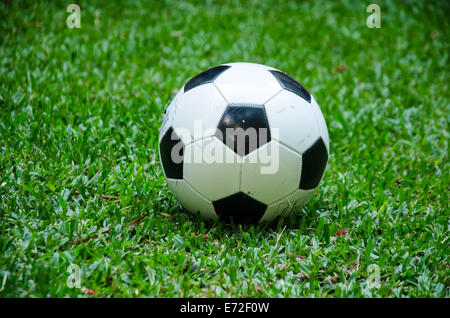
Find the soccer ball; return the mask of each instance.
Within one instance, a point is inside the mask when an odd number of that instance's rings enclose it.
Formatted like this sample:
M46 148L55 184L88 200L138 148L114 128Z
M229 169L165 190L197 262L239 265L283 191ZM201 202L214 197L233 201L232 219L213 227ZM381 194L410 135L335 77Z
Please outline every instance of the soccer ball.
M313 196L323 176L327 164L329 151L329 138L326 123L317 102L311 94L295 80L279 70L263 65L248 63L230 63L211 68L190 79L177 94L166 110L159 138L159 149L160 159L169 188L184 208L194 214L198 213L206 219L218 219L227 223L248 223L269 222L280 216L285 216L294 211L299 211Z

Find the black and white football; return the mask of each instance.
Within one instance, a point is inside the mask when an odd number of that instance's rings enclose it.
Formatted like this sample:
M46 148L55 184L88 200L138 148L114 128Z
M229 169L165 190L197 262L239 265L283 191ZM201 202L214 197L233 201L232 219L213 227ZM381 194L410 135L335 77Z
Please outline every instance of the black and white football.
M269 222L279 216L283 216L300 209L311 199L323 176L327 165L329 150L329 138L326 123L318 104L312 95L294 79L279 70L263 65L248 63L230 63L211 68L190 79L177 94L166 110L159 138L159 152L164 173L169 187L182 206L191 213L199 213L207 219L219 219L224 222Z

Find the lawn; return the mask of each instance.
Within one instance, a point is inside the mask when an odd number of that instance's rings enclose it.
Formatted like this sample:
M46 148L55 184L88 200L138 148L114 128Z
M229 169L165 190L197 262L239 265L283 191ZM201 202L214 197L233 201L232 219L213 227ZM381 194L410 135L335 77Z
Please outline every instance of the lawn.
M441 1L375 1L381 8L381 29L366 26L368 1L217 1L156 1L148 2L93 1L81 4L81 29L66 27L68 1L2 1L0 10L0 297L405 297L449 297L449 197L448 124L450 117L449 71L450 3ZM184 212L167 187L158 157L158 135L164 109L187 79L210 67L235 60L260 63L283 70L301 82L317 98L328 125L331 142L329 164L317 194L307 206L289 218L278 220L269 226L231 226L207 223Z

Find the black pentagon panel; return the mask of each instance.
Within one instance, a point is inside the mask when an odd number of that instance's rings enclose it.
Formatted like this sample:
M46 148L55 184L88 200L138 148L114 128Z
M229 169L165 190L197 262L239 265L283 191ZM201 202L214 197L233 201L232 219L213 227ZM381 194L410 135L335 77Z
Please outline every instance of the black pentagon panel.
M267 209L266 205L248 196L241 192L235 194L220 200L214 201L213 203L216 213L221 221L225 223L239 223L256 224L262 217Z
M263 145L267 143L271 140L270 128L264 106L229 105L226 109L219 123L216 133L216 137L218 138L231 149L240 156L244 156Z
M317 187L322 177L326 167L328 159L328 153L325 144L321 137L307 150L303 153L302 158L302 167L301 178L299 188L304 190L313 189Z
M184 88L184 92L190 91L189 90L201 85L212 82L222 73L226 70L232 66L225 65L221 65L209 69L199 74L192 78L185 84Z
M171 126L164 135L160 143L160 156L163 168L167 178L178 179L183 179L183 165L184 145L180 139L173 130ZM174 157L172 157L172 149L174 153Z
M299 83L294 79L288 75L280 71L272 70L270 70L270 71L278 81L283 88L295 94L304 99L310 103L311 103L311 96L309 92Z

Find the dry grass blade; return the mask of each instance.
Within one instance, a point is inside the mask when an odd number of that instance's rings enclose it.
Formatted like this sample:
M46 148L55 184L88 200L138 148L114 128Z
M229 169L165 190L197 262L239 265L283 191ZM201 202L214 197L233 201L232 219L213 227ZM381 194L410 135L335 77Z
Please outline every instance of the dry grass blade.
M158 213L173 220L174 221L176 221L176 218L172 215L167 213L161 212Z
M109 233L112 230L110 229L104 231L99 234L92 235L87 237L87 238L75 241L70 242L70 244L74 245L78 245L83 242L84 243L85 243L93 239L97 238L101 235ZM134 225L139 224L139 222L147 216L147 214L143 214L134 220L128 223L128 226L131 227L136 226Z

